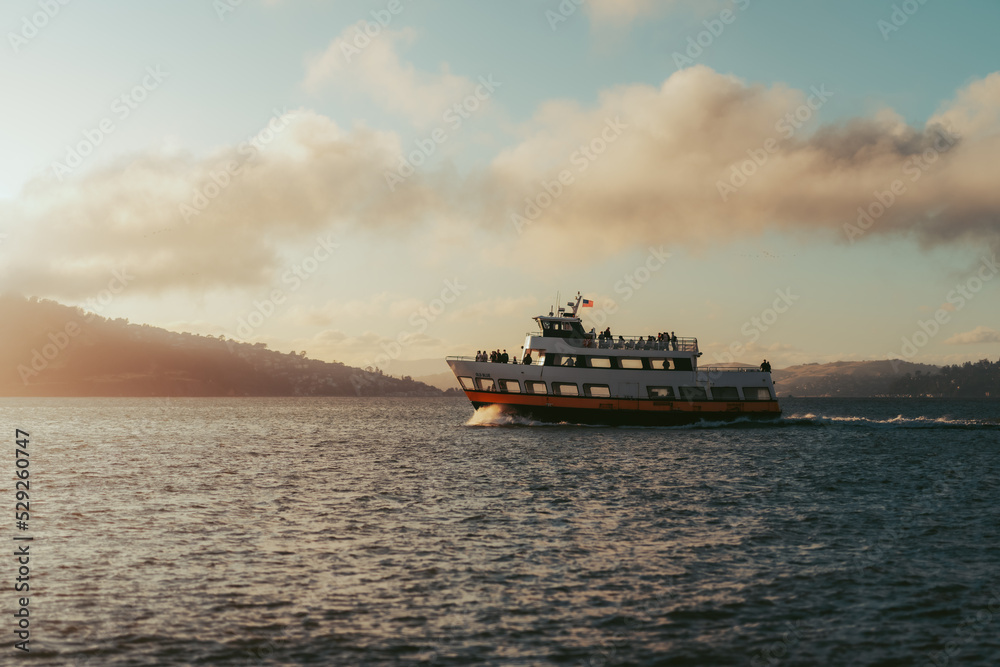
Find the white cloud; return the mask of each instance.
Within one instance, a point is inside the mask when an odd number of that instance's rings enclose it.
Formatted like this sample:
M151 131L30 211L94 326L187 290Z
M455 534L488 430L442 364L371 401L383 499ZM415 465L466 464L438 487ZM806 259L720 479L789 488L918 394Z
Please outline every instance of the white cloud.
M420 175L413 176L388 197L383 173L394 165L400 150L397 135L357 128L347 133L326 117L303 110L267 145L252 153L233 145L206 157L157 153L143 154L75 176L63 183L43 177L29 183L16 201L0 202L0 215L14 231L0 250L0 289L65 298L92 297L107 287L113 271L124 268L136 277L128 286L129 292L153 293L172 288L188 288L199 292L218 287L256 286L271 283L286 267L283 249L298 247L310 249L336 225L357 225L376 230L402 225L416 226L435 205L436 194L422 189ZM216 186L228 163L241 166L225 187ZM195 192L215 194L201 209L196 203Z
M522 142L500 153L491 166L491 194L499 198L488 224L515 237L511 213L527 217L526 199L537 202L540 212L517 241L523 248L554 248L572 238L574 255L612 254L627 246L665 241L700 245L771 230L820 232L846 242L849 238L845 225L857 225L859 207L868 207L897 180L905 189L864 234L913 233L926 244L978 238L994 244L1000 236L1000 190L995 183L995 159L1000 153L1000 93L995 90L1000 74L971 85L925 127L911 127L891 111L815 129L823 98L838 94L819 86L810 91L752 85L700 65L675 73L660 86L628 85L605 91L596 106L586 109L573 102L553 101L541 106ZM958 132L975 132L975 140L944 141L938 122L953 122ZM550 198L541 183L553 183L562 169L574 182ZM720 192L720 184L732 185L734 169L748 174L735 191ZM605 135L610 122L623 127L619 136L609 141ZM797 112L810 123L789 122L788 116ZM534 262L538 257L523 253L518 256Z
M970 331L957 334L945 340L945 344L954 344L958 345L969 344L992 343L1000 342L1000 331L995 330L984 326L978 326Z
M412 42L416 35L414 29L392 30L386 29L373 38L360 53L351 53L358 26L350 26L334 39L323 54L309 60L303 85L309 92L316 93L332 83L343 89L358 91L370 97L391 112L403 115L422 126L441 121L443 113L472 93L476 85L467 78L452 74L445 63L438 73L420 72L410 63L403 63L396 50Z

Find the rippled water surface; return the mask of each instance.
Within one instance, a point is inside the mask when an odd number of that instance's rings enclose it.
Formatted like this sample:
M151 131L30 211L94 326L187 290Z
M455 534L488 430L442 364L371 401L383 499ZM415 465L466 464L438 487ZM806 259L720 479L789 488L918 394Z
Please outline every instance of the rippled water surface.
M529 425L473 414L465 399L2 399L0 417L11 455L15 427L31 432L32 525L31 654L23 657L9 648L15 593L3 585L4 665L19 657L34 665L863 665L1000 664L1000 401L783 400L786 418L777 423L675 428L611 428ZM2 577L11 581L15 568L8 556ZM4 476L13 488L12 455ZM2 528L10 545L13 520Z

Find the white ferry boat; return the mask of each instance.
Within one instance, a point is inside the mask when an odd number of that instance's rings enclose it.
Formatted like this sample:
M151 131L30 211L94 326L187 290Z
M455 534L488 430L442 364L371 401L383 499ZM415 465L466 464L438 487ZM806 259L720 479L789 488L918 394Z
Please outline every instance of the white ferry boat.
M567 303L571 310L560 307L556 313L534 318L540 330L526 335L523 359L500 363L468 357L448 357L448 363L474 407L498 406L501 411L539 421L616 425L677 425L708 421L731 421L739 418L774 419L781 415L769 368L698 367L699 352L697 339L655 336L618 336L586 332L577 314L582 300L578 294L575 302Z

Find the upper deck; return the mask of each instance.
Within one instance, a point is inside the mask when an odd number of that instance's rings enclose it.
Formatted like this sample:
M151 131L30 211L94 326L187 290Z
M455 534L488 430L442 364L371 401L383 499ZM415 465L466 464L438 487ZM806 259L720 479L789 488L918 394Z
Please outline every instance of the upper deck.
M571 314L563 314L561 308L559 315L538 316L534 318L540 330L534 332L527 332L525 348L539 351L572 348L585 348L627 352L678 352L696 356L700 356L697 339L685 337L672 338L669 334L616 336L594 331L588 332L583 328L582 321L576 314L579 303L579 297Z
M559 337L561 343L578 348L630 351L669 351L699 354L698 339L691 337L678 337L676 341L658 340L656 336L613 336L609 338L601 338L587 333L580 337ZM531 348L542 349L547 348L545 338L550 338L537 332L529 332L525 334Z

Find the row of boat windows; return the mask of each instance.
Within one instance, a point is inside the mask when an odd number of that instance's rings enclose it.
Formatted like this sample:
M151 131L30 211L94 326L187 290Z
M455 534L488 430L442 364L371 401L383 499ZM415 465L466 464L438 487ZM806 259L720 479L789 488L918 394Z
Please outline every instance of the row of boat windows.
M766 387L742 387L742 399L738 387L711 387L711 400L705 387L683 386L675 388L668 386L646 386L647 397L651 399L670 400L677 399L691 401L718 400L723 401L735 401L772 400L770 390ZM545 395L550 394L548 384L543 381L525 380L522 387L521 381L514 379L502 379L458 377L465 391L473 391L538 394ZM582 385L582 391L577 383L559 382L551 382L551 394L559 396L583 396L597 398L611 398L610 385L586 383Z
M633 358L554 354L546 354L539 361L540 365L582 368L633 370L662 370L693 371L692 362L689 357L663 358Z

